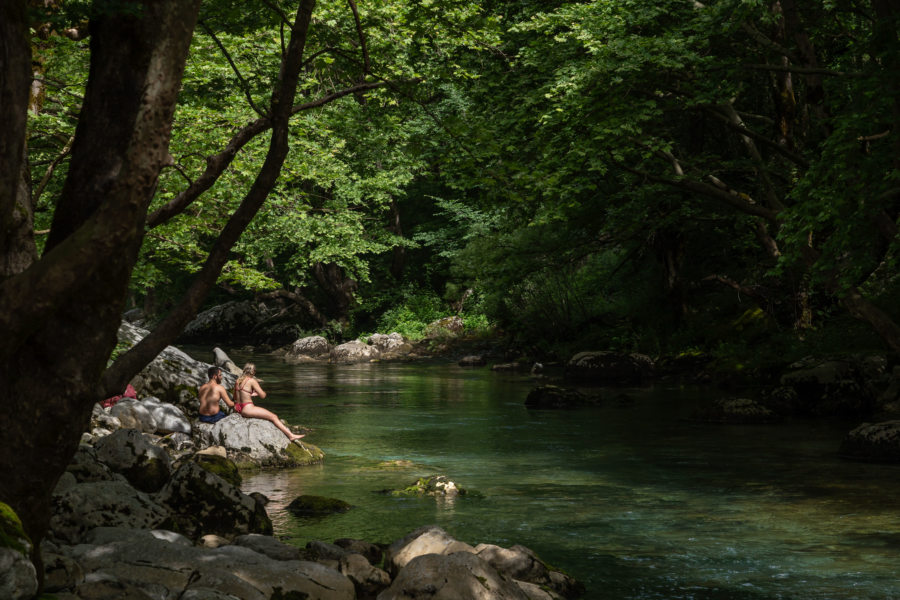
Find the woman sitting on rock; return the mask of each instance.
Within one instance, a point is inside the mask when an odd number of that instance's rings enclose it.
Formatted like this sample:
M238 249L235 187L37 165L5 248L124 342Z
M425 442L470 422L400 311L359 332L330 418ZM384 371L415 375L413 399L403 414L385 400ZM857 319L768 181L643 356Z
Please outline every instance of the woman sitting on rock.
M245 418L256 418L270 421L287 436L291 442L305 436L295 434L283 424L277 415L266 409L255 405L252 398L257 397L264 399L267 394L261 387L256 377L255 363L248 363L244 366L242 374L237 380L234 391L234 409Z

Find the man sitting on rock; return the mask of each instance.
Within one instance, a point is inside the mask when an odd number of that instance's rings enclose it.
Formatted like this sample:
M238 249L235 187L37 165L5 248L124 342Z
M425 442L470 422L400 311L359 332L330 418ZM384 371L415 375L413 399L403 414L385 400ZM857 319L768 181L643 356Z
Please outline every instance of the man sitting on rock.
M208 370L209 381L198 388L198 395L200 404L199 410L200 415L199 420L204 423L214 423L226 417L226 413L220 410L219 399L223 400L227 406L234 408L234 404L229 397L225 388L221 385L222 379L222 373L219 367L212 366Z

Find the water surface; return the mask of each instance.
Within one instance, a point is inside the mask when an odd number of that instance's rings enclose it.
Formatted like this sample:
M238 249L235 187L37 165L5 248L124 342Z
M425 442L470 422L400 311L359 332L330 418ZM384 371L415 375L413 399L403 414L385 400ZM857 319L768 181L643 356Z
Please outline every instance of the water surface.
M685 421L698 405L723 395L717 390L658 385L647 389L601 390L605 400L599 407L569 411L534 411L523 405L534 378L442 364L289 365L274 357L253 356L270 396L261 402L290 422L310 427L309 441L321 447L328 457L321 466L259 473L245 478L244 491L261 491L273 500L268 508L278 536L301 547L309 540L348 537L388 543L423 525L437 524L467 543L523 544L588 585L588 598L645 599L900 598L900 584L893 573L900 555L900 467L846 462L835 456L841 437L855 424L802 420L773 425L719 426ZM476 494L455 499L393 498L376 492L408 486L419 476L441 473ZM313 520L294 518L283 507L300 494L324 495L348 501L356 508L347 513ZM234 352L237 362L249 358Z

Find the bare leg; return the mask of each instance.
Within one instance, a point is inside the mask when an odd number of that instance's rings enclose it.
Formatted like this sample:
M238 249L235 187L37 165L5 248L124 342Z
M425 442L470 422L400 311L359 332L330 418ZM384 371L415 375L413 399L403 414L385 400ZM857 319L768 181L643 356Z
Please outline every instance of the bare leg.
M247 418L255 418L270 421L292 441L302 438L305 435L299 435L295 434L286 427L277 416L277 415L266 409L253 404L249 404L243 408L241 415Z

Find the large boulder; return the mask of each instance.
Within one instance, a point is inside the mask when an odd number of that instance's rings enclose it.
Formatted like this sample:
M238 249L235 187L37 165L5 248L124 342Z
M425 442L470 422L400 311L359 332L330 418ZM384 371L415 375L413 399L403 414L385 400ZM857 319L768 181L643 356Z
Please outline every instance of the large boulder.
M504 576L511 578L520 583L525 582L542 589L552 591L551 597L555 595L565 598L578 598L584 593L584 586L569 576L561 572L553 570L545 563L529 548L519 545L515 545L509 548L488 544L479 544L475 549L477 555L486 561L496 570ZM535 592L528 586L520 586L530 595Z
M806 358L790 365L781 378L781 385L793 388L797 395L797 402L802 412L820 415L856 415L869 413L873 409L880 394L879 384L888 379L886 372L886 360L879 356L851 356L834 359L822 358Z
M381 353L401 353L411 351L411 346L403 337L400 333L393 332L389 334L383 334L377 333L370 336L369 343L377 348Z
M461 317L454 315L436 320L426 326L425 331L425 336L431 338L454 337L462 334L465 328L464 322Z
M254 329L265 317L257 304L249 301L232 301L224 304L215 306L199 313L185 328L178 340L197 342L213 342L227 340L246 340L246 333Z
M376 597L379 593L390 585L390 576L383 570L373 566L363 555L355 553L348 553L339 559L339 571L353 583L357 593L357 598L361 600Z
M300 440L290 442L285 435L271 423L262 419L244 418L237 414L232 414L214 424L197 423L196 427L203 445L208 446L223 446L226 450L227 456L241 468L300 466L321 463L325 455L318 447Z
M573 356L566 365L566 375L572 379L596 383L619 384L638 384L649 380L654 375L654 363L650 357L642 354L632 353L620 353L608 351L580 352Z
M98 481L78 484L52 497L50 528L52 536L68 544L75 544L81 541L85 533L96 527L127 527L137 529L156 529L168 521L169 511L152 496L136 489L124 481Z
M108 530L91 545L80 545L72 549L72 556L85 571L85 582L76 587L75 596L85 598L142 598L196 600L260 600L302 598L309 600L352 600L356 598L353 583L337 571L309 561L272 559L267 555L239 545L228 545L213 549L187 545L178 540L173 541L149 531ZM88 586L103 581L112 589L119 588L118 595L89 595ZM132 590L142 591L147 595L129 595Z
M31 541L24 531L20 520L13 510L4 503L0 502L0 598L11 600L26 600L32 598L38 588L37 572L30 558L32 547Z
M133 486L139 490L150 493L158 491L168 480L171 470L171 461L167 451L154 445L137 429L120 429L99 440L95 445L96 456L99 462L105 464L114 471L124 475Z
M286 356L291 357L305 356L314 358L328 355L332 351L332 346L327 339L321 336L307 336L294 341L287 351Z
M66 469L68 473L72 475L77 483L84 483L104 481L119 481L123 482L127 481L124 476L115 472L108 466L99 461L94 447L86 444L80 444Z
M840 456L850 459L873 462L886 462L893 463L900 462L900 420L893 420L877 423L864 423L849 432L842 441L839 452Z
M263 506L255 499L243 493L237 488L218 476L202 468L194 462L186 462L180 467L157 495L158 501L173 512L172 519L180 531L191 538L198 538L204 534L216 534L227 538L250 533L272 534L272 524Z
M196 414L198 406L197 388L208 380L207 370L211 365L195 360L181 350L169 345L135 377L131 383L138 393L138 397L152 396L179 407L188 415ZM149 333L124 321L119 328L119 342L134 345Z
M385 552L384 561L385 569L390 573L395 575L416 557L428 554L450 554L456 552L475 552L475 549L468 545L455 539L440 527L432 525L420 528L412 532L403 538L392 543Z
M390 587L378 595L378 600L424 600L433 599L500 600L530 600L524 591L510 579L503 577L483 559L469 552L456 552L448 555L432 554L420 555L409 562L395 578Z
M377 347L368 345L360 340L354 340L335 347L331 350L330 357L331 361L335 363L354 363L367 362L380 358L380 352Z

